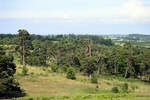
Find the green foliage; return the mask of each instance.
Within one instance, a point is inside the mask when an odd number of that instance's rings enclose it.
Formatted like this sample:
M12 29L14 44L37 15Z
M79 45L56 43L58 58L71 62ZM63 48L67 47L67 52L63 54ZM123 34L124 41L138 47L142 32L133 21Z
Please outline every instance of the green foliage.
M53 64L51 64L51 68L52 72L57 72L58 68L57 65Z
M37 66L51 66L52 71L55 72L60 72L62 73L67 72L66 67L71 66L75 68L80 72L82 72L86 75L91 76L95 70L99 74L107 74L114 75L118 77L123 77L128 78L133 77L137 78L138 77L144 77L145 81L150 81L150 51L149 47L144 47L132 45L131 43L123 41L124 45L113 45L113 42L109 39L104 39L103 36L83 35L76 35L72 34L66 35L55 35L57 36L50 35L46 36L34 35L29 35L29 33L25 30L19 30L18 35L6 34L0 34L0 42L2 47L5 47L4 50L0 49L0 54L1 54L5 53L2 51L7 50L7 54L12 53L10 54L15 55L15 62L17 62L26 63L32 66L34 65ZM141 35L131 35L131 36L133 40L135 36L136 37L140 38ZM129 39L129 37L124 37L124 39ZM54 64L52 63L57 64L54 66L50 64ZM24 54L23 51L23 47L24 49ZM147 36L143 36L141 37L145 37ZM19 36L19 38L16 37Z
M117 99L124 98L129 98L127 99L131 98L135 97L135 96L128 94L124 94L116 93L118 94L114 93L107 93L105 94L92 94L77 96L57 96L43 97L45 96L37 97L30 97L18 98L14 98L11 100L98 100L96 99L100 100L102 99L106 99L115 98L113 99L119 98Z
M132 85L131 88L133 91L139 88L137 85Z
M21 49L18 48L19 51L18 51L20 54L22 58L22 65L25 66L25 63L26 59L25 59L28 54L29 54L29 49L28 51L30 42L29 39L29 34L27 30L23 29L19 29L18 31L18 35L20 42L19 40L17 44L20 48ZM19 43L19 44L18 45L18 43Z
M67 73L67 71L68 67L64 65L60 66L59 65L59 69L58 67L57 72L62 73Z
M113 93L119 93L119 91L118 87L113 87L112 90Z
M33 76L35 73L33 72L29 73Z
M98 76L96 72L95 71L92 75L91 79L91 83L98 83Z
M13 59L14 58L3 55L0 55L0 78L8 78L9 76L13 76L13 75L16 71L16 67L14 63L13 64Z
M75 70L73 67L69 67L67 71L67 75L66 78L74 80L76 79L75 73L76 75Z
M13 57L4 55L5 54L0 54L0 98L4 98L17 97L24 96L25 94L23 90L19 87L19 83L17 82L13 76L14 75L16 71L16 67L14 63L13 62Z
M87 60L86 67L87 65L86 73L89 75L93 74L93 72L97 70L97 62L95 57L88 57Z
M27 58L26 63L27 63L32 66L35 66L33 65L38 66L45 66L46 64L46 63L42 56L36 56L32 55L28 57Z
M49 70L47 68L43 67L42 68L43 71Z
M4 55L5 54L4 49L1 45L0 47L0 55Z
M98 94L102 92L104 92L104 91L97 89L99 88L91 87L87 87L87 89L86 87L84 91L87 93L94 94Z
M28 68L25 66L23 66L22 71L22 75L25 75L23 76L27 75L28 71Z
M128 84L126 83L125 82L122 86L122 91L124 92L128 92Z

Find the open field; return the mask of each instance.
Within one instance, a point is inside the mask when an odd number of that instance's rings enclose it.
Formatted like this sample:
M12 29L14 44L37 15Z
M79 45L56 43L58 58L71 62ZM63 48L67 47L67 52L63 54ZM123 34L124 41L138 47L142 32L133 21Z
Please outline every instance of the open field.
M63 73L53 73L49 68L35 67L30 67L28 66L29 71L29 75L27 76L22 76L21 73L22 67L17 67L17 71L15 76L19 82L22 88L26 91L27 95L27 96L22 98L14 99L12 100L150 100L150 85L147 83L138 80L132 79L126 79L118 77L108 76L100 76L99 79L98 86L95 84L91 84L90 82L90 78L79 74L77 76L77 80L71 80L67 79L65 74ZM129 87L129 93L125 93L121 92L121 87L124 83L128 83ZM112 87L116 87L115 86L119 87L120 93L112 93L111 91Z

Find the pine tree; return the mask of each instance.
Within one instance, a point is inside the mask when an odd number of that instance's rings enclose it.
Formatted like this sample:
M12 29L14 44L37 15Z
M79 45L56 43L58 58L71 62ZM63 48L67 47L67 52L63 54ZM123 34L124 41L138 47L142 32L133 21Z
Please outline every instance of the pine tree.
M27 49L28 47L26 41L29 40L29 35L28 31L24 29L23 30L19 29L21 30L18 30L19 40L20 38L20 44L19 45L21 48L22 61L22 65L25 66L25 57L27 53Z
M15 80L13 75L15 74L16 70L16 66L13 62L13 57L11 56L7 56L4 54L0 54L0 98L4 98L17 97L24 96L25 94L19 86L19 83Z

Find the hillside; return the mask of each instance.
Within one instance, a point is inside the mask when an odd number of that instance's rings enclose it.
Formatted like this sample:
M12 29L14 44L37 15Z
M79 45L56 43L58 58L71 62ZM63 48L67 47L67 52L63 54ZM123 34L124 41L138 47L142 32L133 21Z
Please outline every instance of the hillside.
M126 42L130 42L135 45L137 46L148 47L149 49L150 45L150 35L138 34L129 34L127 35L120 35L106 36L108 37L112 39L112 40L118 44L122 44Z
M27 30L19 30L17 35L4 34L0 35L1 38L0 43L0 81L0 98L9 98L13 100L111 100L115 99L122 100L150 100L150 54L150 49L144 46L138 46L131 42L124 41L121 45L116 44L119 42L114 41L109 38L105 38L101 36L89 35L58 35L54 36L52 35L46 36L34 35L30 35Z
M150 0L0 0L0 100L150 100Z
M66 74L62 73L56 73L52 72L50 68L34 67L28 66L29 71L27 76L23 76L21 75L21 71L22 67L18 64L16 76L15 75L21 86L26 92L28 96L18 99L12 99L15 100L149 100L150 98L150 85L147 83L135 79L129 78L131 79L125 79L121 77L110 76L104 75L106 76L99 76L98 83L98 87L97 85L90 82L90 78L85 76L81 75L81 73L77 75L77 79L75 80L71 80L66 78ZM129 86L129 93L123 93L122 90L122 85L126 82ZM112 88L114 87L118 87L120 92L121 93L112 93Z

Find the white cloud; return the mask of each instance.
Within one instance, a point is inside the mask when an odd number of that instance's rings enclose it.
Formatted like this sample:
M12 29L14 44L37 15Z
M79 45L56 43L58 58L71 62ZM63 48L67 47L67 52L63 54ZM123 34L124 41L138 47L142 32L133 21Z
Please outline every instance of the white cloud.
M79 12L79 10L71 10L71 9L67 11L59 10L55 11L51 10L44 10L38 11L40 10L28 11L18 11L0 12L0 18L26 18L37 19L33 21L37 23L39 23L43 21L41 20L46 19L52 21L59 21L75 23L86 22L109 23L116 23L114 24L123 23L146 23L150 22L150 7L148 7L144 6L144 1L140 0L126 0L128 1L124 1L123 4L120 5L116 7L98 8L92 8L89 10L82 10L82 8ZM37 20L38 18L39 20L39 21Z
M123 5L123 10L124 8L125 12L128 16L129 17L138 19L139 18L150 18L150 7L145 7L141 0L129 0L128 2Z

